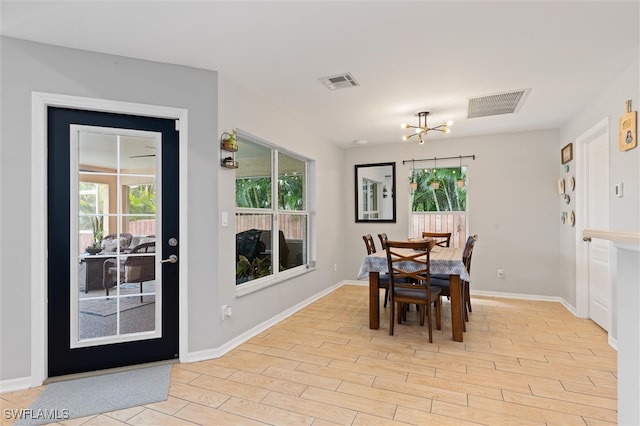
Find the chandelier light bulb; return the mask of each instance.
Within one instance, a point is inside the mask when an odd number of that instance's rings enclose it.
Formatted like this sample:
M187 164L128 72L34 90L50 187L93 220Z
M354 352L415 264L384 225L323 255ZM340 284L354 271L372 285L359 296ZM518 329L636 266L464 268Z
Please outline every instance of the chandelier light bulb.
M450 133L450 129L446 128L445 130L444 128L444 133L446 134Z
M453 120L449 120L437 126L433 127L429 127L427 122L427 118L429 114L428 110L423 112L419 112L415 115L418 117L418 125L416 126L412 125L408 123L401 123L400 128L410 128L415 129L415 132L418 136L419 143L422 144L424 143L423 136L427 134L430 131L439 131L443 133L450 133L450 130L446 127L453 124ZM403 140L408 140L412 135L403 136Z

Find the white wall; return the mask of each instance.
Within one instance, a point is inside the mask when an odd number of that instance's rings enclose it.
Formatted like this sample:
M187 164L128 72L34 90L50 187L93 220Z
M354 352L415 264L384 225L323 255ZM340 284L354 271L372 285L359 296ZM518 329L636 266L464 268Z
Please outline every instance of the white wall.
M476 155L476 160L467 159L469 232L480 236L474 251L471 290L551 296L561 296L558 272L561 267L558 255L559 210L557 205L556 172L558 160L558 132L554 130L493 135L465 138L455 138L454 128L446 138L426 140L424 145L398 140L393 146L354 148L346 151L344 170L347 182L345 186L343 215L346 221L345 258L348 278L355 279L362 257L366 254L362 235L386 232L389 238L407 239L409 227L409 175L412 163L402 165L403 160L464 155ZM353 169L355 164L384 162L395 161L397 165L397 223L355 223L353 208ZM448 164L438 160L438 166L458 166L460 160L450 160ZM497 267L504 268L505 279L496 278ZM433 162L419 164L415 167L433 167Z
M619 118L626 112L625 105L626 100L632 100L632 109L637 112L640 108L640 60L637 56L616 78L609 82L604 82L602 90L592 99L570 120L560 129L560 139L557 150L580 136L605 118L609 118L610 164L609 190L610 218L609 229L621 231L640 231L640 147L622 152L618 147ZM560 272L563 297L575 304L576 296L576 234L581 235L583 230L564 226L559 230L562 264L562 268ZM623 182L624 190L624 198L619 198L614 195L613 186ZM616 279L612 283L612 308L616 310ZM609 331L613 336L617 336L617 320L615 314ZM570 174L575 175L575 160L568 164L572 170ZM557 170L558 176L563 175L562 166L558 163ZM575 209L575 203L573 199L568 209ZM616 265L610 265L614 271ZM575 214L580 215L578 209Z

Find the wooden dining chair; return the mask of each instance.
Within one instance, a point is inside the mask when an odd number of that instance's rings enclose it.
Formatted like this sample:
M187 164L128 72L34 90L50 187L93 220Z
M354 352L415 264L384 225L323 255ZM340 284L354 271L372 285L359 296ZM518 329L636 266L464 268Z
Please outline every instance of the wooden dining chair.
M388 239L387 234L385 233L379 233L378 236L380 240L382 249L386 249L386 242Z
M471 269L471 262L473 251L475 244L478 239L478 235L468 236L463 253L463 262L469 274ZM438 287L442 290L440 295L450 297L450 279L448 275L435 274L431 276L431 284ZM465 323L468 319L468 312L472 312L470 299L469 282L461 279L462 293ZM466 327L463 323L463 330L466 331Z
M421 237L425 238L429 237L435 239L435 244L441 247L450 247L450 242L452 233L434 232L423 232Z
M375 244L373 238L371 234L367 234L362 237L364 241L367 250L367 254L371 254L376 253L376 249Z
M387 240L386 252L389 274L389 288L391 305L390 314L389 334L393 336L396 311L398 323L402 323L405 307L414 304L420 305L420 326L424 325L426 315L429 339L429 343L433 342L432 330L431 305L436 304L436 326L440 328L440 288L431 286L430 281L430 256L431 244L427 241L395 241Z
M384 306L386 309L389 298L389 284L388 275L380 273L379 278L379 288L385 288L384 302ZM371 234L367 234L362 237L364 241L367 251L368 255L376 253L376 249L373 238Z

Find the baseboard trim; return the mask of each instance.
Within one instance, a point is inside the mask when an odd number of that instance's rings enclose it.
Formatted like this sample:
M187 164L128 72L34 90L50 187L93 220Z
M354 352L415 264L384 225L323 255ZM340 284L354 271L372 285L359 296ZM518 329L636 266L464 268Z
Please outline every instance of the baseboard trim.
M314 295L273 317L232 339L219 347L206 350L188 353L186 357L181 357L180 362L185 363L195 362L218 358L222 356L231 350L292 315L307 306L344 285L344 280Z
M0 394L10 392L22 390L32 387L31 377L24 377L20 378L10 379L0 381Z
M480 296L524 300L553 302L562 304L565 308L575 316L576 316L576 309L563 298L554 296L549 296L529 294L502 292L476 290L470 292L470 296Z

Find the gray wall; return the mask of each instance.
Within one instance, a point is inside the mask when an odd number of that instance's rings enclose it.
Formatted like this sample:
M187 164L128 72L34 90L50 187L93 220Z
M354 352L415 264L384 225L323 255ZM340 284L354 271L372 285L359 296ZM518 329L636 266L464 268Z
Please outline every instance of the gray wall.
M640 147L622 152L618 147L619 118L625 113L625 100L632 100L632 110L636 111L640 110L640 60L637 56L615 79L603 85L602 90L592 99L570 120L561 128L558 149L567 143L573 141L605 118L609 118L610 142L609 175L609 229L620 231L640 231ZM582 234L582 229L563 227L560 231L560 255L563 260L561 272L563 289L566 299L575 302L576 296L576 233ZM624 197L619 198L614 195L614 186L618 183L624 183ZM617 280L614 275L612 285L612 308L616 308ZM617 338L617 318L614 314L610 331L613 336ZM558 175L564 174L560 165L556 168ZM575 201L572 199L569 209L575 209ZM575 160L569 164L574 171ZM609 265L614 271L616 265ZM612 254L616 251L612 248Z
M317 228L311 238L315 240L317 252L313 258L317 261L317 268L311 272L250 294L240 296L236 295L235 269L221 266L218 272L219 288L219 305L230 304L234 313L233 318L220 324L220 333L213 342L218 345L237 336L240 330L246 330L266 319L276 316L286 309L342 280L347 272L342 260L344 219L341 203L344 184L342 175L343 155L342 150L333 144L316 136L301 124L295 112L288 111L275 100L261 98L245 88L236 86L221 74L220 79L220 132L238 128L273 144L311 159L315 162L315 188L311 192L316 205L309 206ZM229 227L219 227L219 265L235 265L235 251L228 248L235 246L235 226L233 213L235 202L235 172L228 170L221 170L218 188L218 199L221 211L229 212Z
M345 194L344 216L347 220L345 261L349 267L348 278L355 278L365 249L361 236L368 233L374 235L385 231L390 239L404 239L408 236L409 198L409 176L411 164L402 165L403 160L464 155L476 155L476 160L467 160L469 233L479 235L474 252L472 290L552 296L562 296L557 274L559 269L558 246L559 213L557 209L556 170L558 159L558 132L554 130L461 138L456 138L453 128L451 133L444 138L434 139L427 137L424 145L399 141L390 149L386 147L353 148L346 152L344 173L352 182L354 164L395 161L397 165L397 223L354 223L353 185L350 181ZM505 279L496 278L497 267L504 268ZM433 161L415 165L422 167L433 167ZM457 166L460 160L450 160L448 166ZM438 161L438 167L447 165L445 161Z
M0 219L0 252L9 256L0 260L0 381L30 377L30 369L30 240L45 237L30 234L30 211L31 147L31 91L159 105L188 109L188 260L181 258L181 265L188 268L188 358L211 357L220 353L220 348L241 334L265 322L340 281L343 272L332 267L341 257L342 250L336 244L341 235L341 149L296 127L292 115L228 82L221 84L217 72L69 49L2 37L2 111L0 189L2 208ZM317 202L312 209L316 218L317 268L304 275L238 298L235 285L234 172L219 166L218 140L220 132L238 127L315 160L314 174L320 184L315 192ZM224 304L231 304L234 314L232 319L222 323L219 307ZM229 212L231 221L228 228L219 227L220 210ZM224 125L218 126L219 114L224 117Z
M2 62L2 144L1 191L3 207L0 229L0 245L7 258L0 258L0 333L2 340L0 354L0 380L27 377L30 373L30 239L40 239L46 236L30 235L31 125L31 92L35 91L184 108L189 110L189 194L210 193L217 181L217 147L215 142L217 131L217 73L209 71L56 47L3 37L1 46ZM216 257L216 246L209 243L214 236L206 236L200 225L207 224L217 215L217 202L213 195L209 197L192 197L188 217L190 225L189 246L190 257L188 265L193 291L200 298L216 299L215 289L200 290L211 277L211 265L209 260ZM197 317L205 307L193 302L193 315ZM190 334L198 335L201 325L193 322Z

